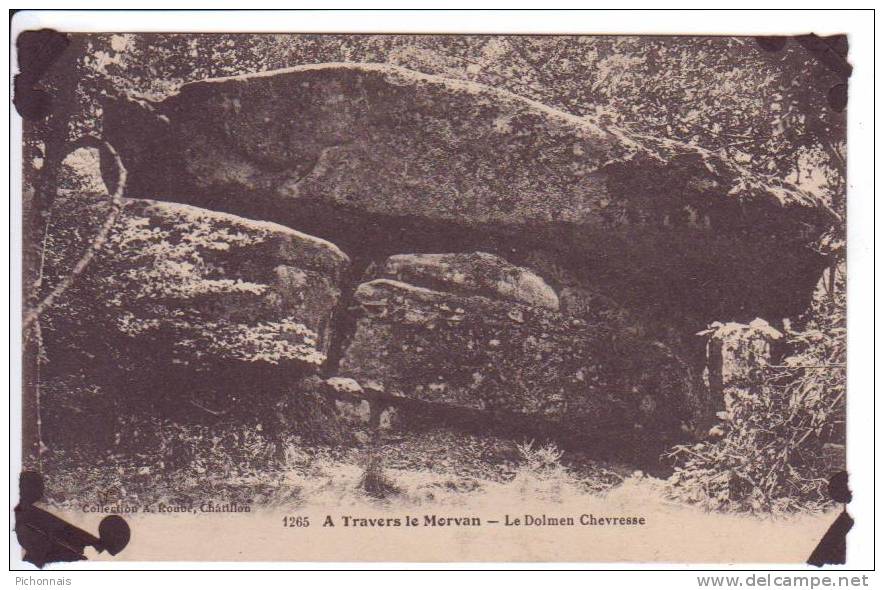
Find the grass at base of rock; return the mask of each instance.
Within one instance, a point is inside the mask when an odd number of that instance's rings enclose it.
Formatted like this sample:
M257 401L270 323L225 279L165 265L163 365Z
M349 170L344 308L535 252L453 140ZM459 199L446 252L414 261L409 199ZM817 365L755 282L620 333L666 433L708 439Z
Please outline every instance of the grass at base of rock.
M344 506L370 502L412 504L461 502L468 496L497 493L506 487L530 501L534 497L555 498L563 495L604 493L620 483L632 470L594 463L576 454L563 453L551 464L538 463L529 453L544 447L497 437L464 433L442 428L418 432L384 433L369 446L309 446L293 436L283 444L250 428L211 435L204 429L167 424L151 418L159 440L149 451L137 454L88 451L46 453L43 463L48 504L77 510L85 504L121 504L133 506L196 505L209 501L263 507L314 505Z

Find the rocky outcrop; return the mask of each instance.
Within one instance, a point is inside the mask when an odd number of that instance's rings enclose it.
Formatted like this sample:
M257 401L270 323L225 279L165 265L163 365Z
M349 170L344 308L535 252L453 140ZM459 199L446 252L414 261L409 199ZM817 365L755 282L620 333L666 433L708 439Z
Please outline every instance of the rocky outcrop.
M781 182L763 182L710 152L658 138L639 137L496 89L379 64L325 64L189 84L161 103L110 101L104 109L103 130L128 167L127 201L105 247L45 327L59 343L78 341L83 354L108 365L130 388L129 376L162 375L164 390L228 391L228 398L289 390L292 382L304 383L310 394L332 398L338 419L357 430L380 427L389 403L434 404L509 420L527 419L573 435L602 437L639 429L660 434L678 429L707 404L691 375L702 367L702 347L689 359L688 337L715 318L785 317L801 311L825 260L808 246L826 225L826 209L802 192ZM68 265L61 233L48 268ZM363 284L343 283L351 263L342 250L353 256L353 275L364 273ZM331 328L333 316L353 295L352 306ZM98 221L109 206L91 203ZM222 407L200 402L210 412Z
M811 197L781 182L761 180L714 154L662 138L635 137L611 125L601 125L500 90L381 64L321 64L189 84L161 103L114 102L105 106L104 129L130 168L131 191L136 195L173 200L279 222L334 241L347 251L377 257L404 252L448 252L455 243L460 249L492 251L517 262L527 249L546 249L590 284L600 285L625 305L698 328L718 317L741 318L750 313L781 318L801 311L824 261L806 245L820 233L826 217Z
M544 304L548 299L515 300L508 288L498 292L489 289L487 265L496 259L487 255L469 255L458 259L459 280L454 282L457 291L444 291L384 278L361 284L354 294L359 314L356 331L340 363L339 373L363 382L376 382L382 385L384 396L472 410L491 418L524 417L586 438L650 427L658 434L677 429L689 413L688 376L684 368L660 343L633 341L624 349L625 334L592 328L586 320L561 314ZM426 274L405 273L411 280L439 287L451 273L450 265L416 266ZM520 268L519 276L539 293L545 293L543 280ZM406 259L396 257L382 266L382 275L392 268L407 268ZM505 262L497 260L497 268L507 267Z

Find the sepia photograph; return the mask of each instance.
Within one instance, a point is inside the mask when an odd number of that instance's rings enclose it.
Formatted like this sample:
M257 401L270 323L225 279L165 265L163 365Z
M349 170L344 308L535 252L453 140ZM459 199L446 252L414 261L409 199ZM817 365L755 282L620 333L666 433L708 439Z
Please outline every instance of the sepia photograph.
M22 561L41 567L84 560L165 561L845 563L844 537L850 529L846 409L856 391L847 392L847 111L852 62L848 35L652 35L634 34L163 32L24 30L16 36L12 107L21 121L21 194L21 299L20 472L10 474L21 495L10 506Z

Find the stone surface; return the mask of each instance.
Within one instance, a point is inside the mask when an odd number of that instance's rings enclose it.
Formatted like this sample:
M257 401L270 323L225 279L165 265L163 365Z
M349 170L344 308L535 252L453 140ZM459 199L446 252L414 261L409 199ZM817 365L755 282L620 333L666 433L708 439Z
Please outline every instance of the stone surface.
M128 201L117 228L110 237L107 252L112 259L98 261L96 272L107 262L125 271L122 277L107 277L108 288L118 278L120 290L132 299L109 299L118 308L117 327L133 338L164 330L181 331L174 345L181 348L181 359L213 351L223 358L275 364L291 360L317 366L323 364L328 347L331 317L340 295L340 280L348 261L344 254L328 242L271 223L260 223L185 206L147 201Z
M174 203L125 199L107 238L92 261L43 317L44 335L58 371L68 365L96 372L96 379L107 381L111 372L125 383L141 382L166 389L238 385L243 396L264 386L253 382L264 367L281 376L316 372L324 362L328 351L332 317L341 294L341 282L349 266L348 257L330 242L269 222L260 222ZM68 275L112 210L105 191L62 190L53 207L53 221L47 236L45 274L47 288ZM85 156L73 162L81 176L96 171ZM85 186L89 183L66 183L62 186Z
M398 414L396 409L390 406L391 400L384 395L382 389L377 382L368 381L365 388L353 378L336 376L324 380L316 376L312 376L301 381L301 390L319 396L333 404L337 421L344 427L354 432L359 431L369 435L373 432L394 429L398 424Z
M539 424L551 424L591 438L650 426L658 434L679 427L687 406L684 369L658 343L632 343L624 350L608 334L591 330L583 319L564 316L549 309L506 300L432 290L387 279L377 279L359 286L354 296L360 312L356 332L341 362L340 372L360 380L374 380L383 384L387 398L397 397L476 411L489 417L527 416Z
M605 126L496 89L383 64L310 64L285 70L187 84L162 103L113 102L105 106L104 130L129 165L132 195L187 201L210 208L276 221L334 241L350 253L449 252L452 246L501 253L528 247L555 250L561 263L579 269L587 281L604 285L624 303L668 318L683 315L696 327L716 317L742 317L747 311L780 318L802 311L824 261L806 245L820 234L826 218L814 198L784 183L756 178L717 155L663 138L634 137L612 125Z
M315 376L309 376L290 385L287 391L276 401L272 418L267 422L278 430L270 433L278 440L288 440L294 436L304 443L338 444L353 441L353 435L351 425L342 420L334 400L321 391L322 380Z
M725 412L729 412L735 396L757 387L759 372L771 361L771 346L784 335L763 319L757 318L748 324L715 322L698 334L708 338L706 347L707 365L704 374L704 379L714 399L718 399L718 408L723 407Z
M541 278L526 268L518 267L495 255L479 252L475 253L430 254L403 254L389 257L377 274L410 284L462 294L475 294L510 300L553 310L559 310L559 300L554 290Z

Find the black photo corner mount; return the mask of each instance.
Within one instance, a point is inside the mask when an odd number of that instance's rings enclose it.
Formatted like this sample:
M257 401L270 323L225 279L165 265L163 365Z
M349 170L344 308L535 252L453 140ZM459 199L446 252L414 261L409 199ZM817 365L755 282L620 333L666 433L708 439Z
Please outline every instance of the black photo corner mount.
M841 78L842 82L829 87L827 94L827 101L830 108L836 112L842 112L847 108L848 94L848 78L852 75L853 67L848 61L849 42L847 35L841 34L822 37L812 33L793 37L783 36L763 36L755 37L756 44L764 51L774 53L784 49L791 38L812 55L828 69Z
M848 485L848 472L840 471L832 476L829 481L828 492L832 500L843 505L843 510L826 532L808 559L807 564L819 567L826 565L840 565L846 563L846 541L847 535L852 528L855 521L847 512L847 505L852 499L852 494Z
M23 560L33 564L42 569L47 563L79 561L87 559L84 553L85 547L91 546L100 553L106 551L111 555L117 555L128 545L131 533L128 523L120 515L109 515L103 518L99 524L97 537L67 522L63 519L35 505L44 495L44 482L41 474L33 471L23 471L19 478L20 501L15 508L15 530L18 541L24 551Z
M52 96L40 85L44 75L71 44L70 36L51 29L22 31L16 39L16 43L19 72L14 78L13 104L21 117L33 121L45 119L52 111Z

